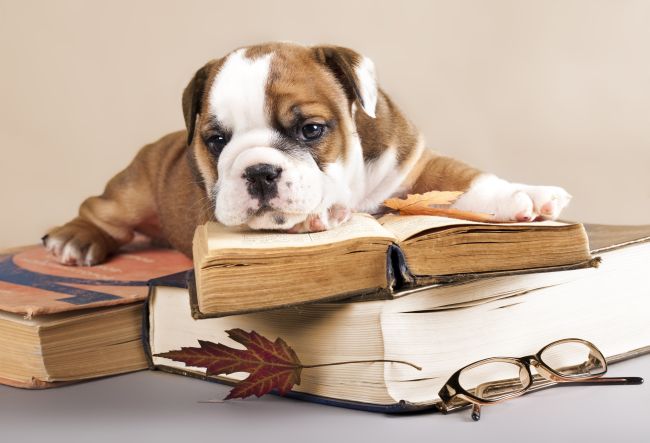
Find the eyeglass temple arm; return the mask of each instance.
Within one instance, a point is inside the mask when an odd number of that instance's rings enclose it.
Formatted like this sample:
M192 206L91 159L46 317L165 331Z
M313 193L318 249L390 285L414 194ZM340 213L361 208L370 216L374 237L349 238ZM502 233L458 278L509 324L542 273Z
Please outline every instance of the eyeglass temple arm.
M589 385L639 385L644 383L644 379L641 377L595 377L582 380L574 380L557 384L560 386Z
M471 417L473 421L479 421L481 417L481 405L473 402L472 406Z
M563 383L558 383L559 386L584 385L641 385L645 380L641 377L595 377L590 379L586 379L582 381L567 382ZM479 421L481 417L481 405L477 403L472 403L471 417L473 421ZM485 391L495 387L496 383L486 383L479 385L476 389L476 393L479 397L483 396Z
M477 387L475 392L478 397L483 397L486 390L494 387L499 384L503 386L503 383L508 383L510 382L505 380L500 383L485 383L481 384ZM473 421L479 421L481 417L481 405L478 403L472 403L471 417Z

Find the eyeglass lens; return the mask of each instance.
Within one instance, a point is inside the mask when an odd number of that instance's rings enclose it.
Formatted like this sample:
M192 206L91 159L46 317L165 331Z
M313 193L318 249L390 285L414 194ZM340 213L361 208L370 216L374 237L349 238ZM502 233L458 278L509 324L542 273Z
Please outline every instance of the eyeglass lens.
M477 398L485 400L494 400L505 395L511 395L525 390L531 382L526 369L524 365L514 360L509 361L488 361L465 368L459 375L459 383L462 388L476 396Z
M576 341L562 341L551 345L544 349L540 356L541 362L563 376L590 377L601 375L606 372L606 364L603 355L596 349L582 342Z

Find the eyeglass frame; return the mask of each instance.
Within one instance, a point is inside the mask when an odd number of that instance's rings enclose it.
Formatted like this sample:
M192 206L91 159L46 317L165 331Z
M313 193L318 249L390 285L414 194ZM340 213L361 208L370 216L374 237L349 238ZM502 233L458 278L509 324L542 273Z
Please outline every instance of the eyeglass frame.
M607 384L643 384L643 377L603 377L608 369L607 361L602 352L592 343L584 339L572 338L567 338L554 341L546 345L535 354L522 357L491 357L476 361L465 366L454 372L440 390L438 394L441 401L439 407L442 412L446 413L458 408L453 404L456 398L463 400L473 405L472 419L477 422L480 418L480 406L494 404L518 397L530 391L536 379L531 372L531 367L535 368L539 375L548 381L555 383L569 382ZM460 376L463 371L492 362L502 362L514 364L526 370L528 382L520 389L489 399L478 397L460 385ZM596 352L596 356L603 366L603 371L595 375L589 374L562 374L545 363L541 356L548 348L567 342L576 342L586 345L590 350L590 358ZM482 384L474 388L475 392L483 386L496 386L500 381L495 381Z

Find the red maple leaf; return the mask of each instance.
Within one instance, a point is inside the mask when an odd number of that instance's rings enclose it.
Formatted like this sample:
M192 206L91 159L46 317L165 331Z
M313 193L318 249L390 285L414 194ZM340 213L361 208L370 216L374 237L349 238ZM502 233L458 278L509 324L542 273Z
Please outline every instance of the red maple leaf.
M273 342L254 331L248 332L238 328L225 331L230 338L246 347L245 350L232 348L220 343L216 344L210 341L198 340L200 347L182 347L181 349L153 355L184 363L189 366L206 368L206 375L211 376L241 372L248 372L249 376L245 379L236 383L225 399L244 398L253 395L259 397L275 389L280 395L284 395L290 391L294 385L300 384L301 369L344 364L389 362L409 365L416 369L421 370L419 366L404 361L379 359L350 361L309 365L303 365L294 351L286 342L279 337Z
M241 329L233 329L226 332L231 339L245 346L246 350L235 349L221 344L217 344L207 341L199 340L200 347L182 347L181 349L154 355L185 363L188 366L201 367L206 368L206 375L230 374L237 372L248 372L249 376L235 385L225 399L243 398L253 395L259 397L275 389L283 396L290 391L293 386L300 383L300 376L303 366L295 352L280 337L273 342L254 331L248 332Z

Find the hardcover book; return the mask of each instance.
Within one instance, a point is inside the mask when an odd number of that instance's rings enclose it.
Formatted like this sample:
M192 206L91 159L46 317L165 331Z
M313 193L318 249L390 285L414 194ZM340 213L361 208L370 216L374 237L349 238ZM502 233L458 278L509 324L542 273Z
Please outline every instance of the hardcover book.
M650 227L612 228L591 225L586 230L594 233L593 242L602 257L602 266L595 268L496 277L408 290L391 300L349 301L310 304L275 310L217 318L197 319L192 317L189 302L191 289L178 279L153 281L145 318L145 344L153 368L214 381L234 383L247 377L246 373L207 375L204 368L194 367L155 355L198 345L199 340L242 349L239 344L230 339L226 331L238 328L248 332L254 331L271 340L282 337L305 365L324 365L303 370L290 396L347 407L388 412L408 411L435 407L439 401L437 394L442 385L454 371L474 361L493 356L523 356L533 353L554 340L573 337L589 340L602 350L609 363L650 351L650 323L647 318L650 307L650 288L647 284L647 269L650 262ZM356 364L327 365L342 361L363 361ZM421 368L390 362L386 360L408 362Z
M74 267L61 265L40 246L18 248L0 253L0 383L27 388L44 388L81 380L143 369L147 366L141 343L142 314L143 302L148 292L147 281L152 278L191 268L191 261L178 252L166 249L151 249L141 243L129 246L104 264L92 267Z
M455 282L479 277L594 266L597 262L590 256L586 232L581 224L552 222L496 224L474 222L443 217L387 215L377 220L368 214L355 214L350 221L333 230L306 234L290 234L254 231L224 226L214 222L198 227L194 239L194 262L197 290L193 313L198 318L250 312L364 294L364 298L387 299L402 290L430 284Z

